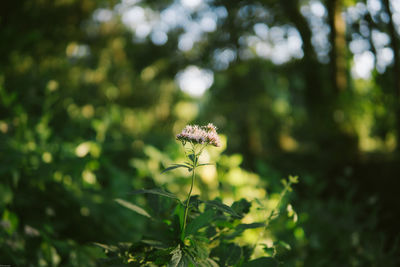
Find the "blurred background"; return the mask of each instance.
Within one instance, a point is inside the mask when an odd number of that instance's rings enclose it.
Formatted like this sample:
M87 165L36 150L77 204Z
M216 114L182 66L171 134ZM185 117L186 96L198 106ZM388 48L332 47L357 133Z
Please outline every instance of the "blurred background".
M188 123L206 124L213 121L225 141L222 148L210 150L204 155L218 164L203 169L196 191L204 198L222 197L227 202L242 198L273 197L281 190L280 179L291 174L300 176L300 182L291 195L292 206L297 212L299 220L275 225L269 233L271 240L282 239L292 247L279 255L285 266L399 266L398 228L400 171L400 2L395 0L252 0L242 1L220 0L161 0L155 1L125 0L22 0L1 2L0 8L0 263L15 266L96 266L96 260L104 254L93 242L109 243L138 241L145 231L146 219L117 205L112 199L119 197L144 205L142 198L128 195L134 189L160 186L184 197L188 187L187 174L177 172L160 175L161 170L182 157L182 151L174 137Z

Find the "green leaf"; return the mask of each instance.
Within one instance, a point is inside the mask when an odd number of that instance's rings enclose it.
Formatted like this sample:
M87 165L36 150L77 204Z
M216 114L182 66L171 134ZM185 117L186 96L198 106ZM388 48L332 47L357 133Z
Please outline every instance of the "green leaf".
M238 230L254 229L256 228L265 227L265 223L253 223L249 224L240 224L235 228Z
M299 181L298 180L298 176L293 176L289 175L289 181L294 184L298 183Z
M273 247L269 247L265 246L263 249L266 253L267 255L273 257L276 253L276 249Z
M188 156L188 157L192 162L194 166L196 166L197 158L195 155L195 153L194 155L193 153Z
M170 193L158 188L154 188L156 189L142 189L133 191L131 194L147 194L145 193L151 194L158 195L174 199L178 200L180 202L179 198L175 195L171 193Z
M256 259L243 264L242 267L257 267L261 266L266 267L276 267L280 264L273 258L269 257L262 257L257 259Z
M171 259L167 266L170 267L187 267L188 265L188 261L186 257L183 254L180 248L180 245L179 245L171 252L172 256Z
M231 207L238 215L242 217L250 211L251 203L246 200L242 198L238 201L234 202Z
M151 216L142 208L136 205L121 199L115 199L116 202L125 207L137 213L146 217L151 218Z
M103 250L114 252L118 251L118 248L116 246L112 246L100 243L94 242L93 244L99 247L105 249Z
M163 170L161 173L165 173L166 172L174 169L183 167L184 168L191 169L191 166L188 166L184 164L175 164Z
M139 241L145 244L149 245L153 247L161 249L166 248L167 248L167 246L161 242L156 240L147 240L141 239L143 240Z
M217 208L217 209L227 213L238 218L241 218L241 216L236 213L233 209L226 205L218 201L214 200L210 201L206 201L205 204L213 207Z
M285 249L290 250L291 250L291 246L287 243L283 241L278 241L278 244L285 248Z
M175 209L174 212L174 214L178 216L179 220L180 227L181 231L183 229L184 219L184 215L185 209L183 205L180 205L178 204Z
M201 166L214 165L213 163L204 163L197 165L200 167Z
M186 235L194 234L196 232L203 227L207 226L210 222L215 214L213 210L209 209L211 210L208 210L196 217L192 222L187 225L186 231Z
M240 261L240 260L243 255L243 252L241 247L235 244L231 243L227 245L229 246L224 247L224 253L223 255L219 255L221 256L221 261L222 259L225 264L223 265L234 266Z

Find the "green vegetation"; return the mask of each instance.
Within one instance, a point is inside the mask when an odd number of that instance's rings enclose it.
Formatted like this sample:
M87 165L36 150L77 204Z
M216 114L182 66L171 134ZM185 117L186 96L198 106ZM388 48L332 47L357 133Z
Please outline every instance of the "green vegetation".
M22 0L0 3L0 227L0 263L16 266L107 266L112 261L135 265L145 262L162 265L168 262L188 263L192 259L201 259L209 265L288 266L399 266L398 196L400 165L400 85L399 4L393 0L338 1L306 0L231 1L169 0L150 1L108 0ZM197 157L184 158L182 148L174 138L187 124L203 124L213 123L220 129L221 147L203 149L199 162L214 164L198 167ZM288 195L291 180L281 183L282 178L298 174L300 181ZM173 163L190 165L165 172Z

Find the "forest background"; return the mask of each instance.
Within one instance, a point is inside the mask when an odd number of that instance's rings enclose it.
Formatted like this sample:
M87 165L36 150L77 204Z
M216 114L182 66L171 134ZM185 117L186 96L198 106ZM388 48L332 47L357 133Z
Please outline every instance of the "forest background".
M187 124L214 122L222 135L224 146L208 157L217 160L216 166L208 166L200 175L203 198L220 197L233 200L258 194L272 195L281 189L280 179L291 174L300 176L300 183L291 195L292 205L298 215L298 222L276 225L270 237L284 239L292 247L280 255L286 266L398 266L400 141L400 2L393 0L266 0L262 1L202 0L147 1L133 0L22 0L1 2L0 10L0 263L21 266L96 266L96 260L104 256L104 251L92 244L139 240L145 231L146 219L121 207L112 200L121 197L141 200L127 194L134 189L162 186L184 196L189 180L159 173L181 153L174 136Z

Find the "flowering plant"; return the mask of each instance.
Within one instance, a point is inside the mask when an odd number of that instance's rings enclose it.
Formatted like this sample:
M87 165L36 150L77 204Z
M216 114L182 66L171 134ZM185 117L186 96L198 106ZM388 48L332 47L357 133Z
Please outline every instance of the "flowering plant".
M210 122L207 126L188 125L175 137L183 146L187 161L170 166L161 172L164 173L179 168L186 168L191 174L191 185L185 201L181 201L176 195L161 189L143 189L134 191L133 194L145 194L151 203L156 203L153 207L152 215L141 207L121 199L115 199L119 204L150 219L150 232L138 242L130 244L123 243L116 246L98 245L105 249L109 257L104 263L109 264L128 264L132 266L220 266L277 266L278 262L275 257L275 248L266 248L266 250L274 250L272 254L266 254L256 259L252 259L258 240L253 244L239 245L236 240L248 229L259 229L262 236L270 221L277 217L280 206L286 192L291 191L291 185L297 182L297 177L290 176L288 180L284 180L284 188L274 209L265 215L265 220L260 222L244 223L243 218L250 212L251 203L244 199L235 202L230 206L224 204L218 199L207 201L200 200L198 196L192 196L196 175L196 169L203 166L210 165L210 163L200 163L199 158L205 148L209 145L217 147L221 146L221 142L217 132L217 128Z

